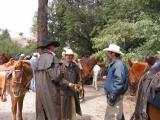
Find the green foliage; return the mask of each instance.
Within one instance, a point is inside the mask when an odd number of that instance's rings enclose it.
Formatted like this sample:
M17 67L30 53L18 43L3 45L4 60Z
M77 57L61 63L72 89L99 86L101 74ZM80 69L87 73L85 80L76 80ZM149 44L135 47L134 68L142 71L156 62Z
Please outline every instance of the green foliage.
M29 44L25 46L26 47L21 48L23 53L30 55L31 54L37 50L37 48L36 50L37 45L35 41L31 41L27 43Z
M11 55L13 55L22 51L21 46L21 45L14 41L13 41L6 39L2 39L4 40L0 40L0 53L5 53Z
M108 21L103 28L96 37L92 38L93 43L93 47L101 51L111 43L115 43L121 46L122 50L125 54L123 57L126 61L129 58L137 59L141 59L146 56L151 55L155 55L156 53L160 48L158 44L160 43L160 36L159 30L160 32L160 26L159 21L160 15L155 5L154 9L151 7L146 8L146 4L142 4L142 1L132 0L113 0L112 2L108 0L103 0L105 1L102 1L103 6L103 10L106 16L106 20ZM148 6L149 5L153 4L150 2L148 2ZM150 1L154 1L152 0L147 0Z
M89 55L95 53L105 59L105 54L101 51L111 43L115 43L121 46L123 52L125 53L123 57L125 61L129 58L137 59L141 59L146 56L151 55L155 55L160 49L159 42L160 44L160 0L100 0L96 1L96 0L91 1L89 0L81 1L76 1L72 0L68 1L61 0L57 0L57 2L50 2L48 10L49 14L48 19L48 24L49 36L52 38L57 39L61 42L61 46L58 50L60 54L60 52L64 46L69 44L72 49L80 55ZM36 29L36 23L34 27Z
M1 32L2 32L0 36L0 40L11 40L11 37L8 30L6 29L3 30L2 28Z
M0 53L3 53L14 56L15 54L20 53L30 54L34 52L35 52L36 48L36 42L30 41L27 46L23 47L22 46L22 45L15 41L11 40L11 38L7 36L7 34L4 34L0 35ZM6 35L6 36L5 38L4 35Z
M94 49L92 47L92 45L91 38L95 36L96 32L100 29L101 24L103 24L99 18L103 17L102 16L102 15L97 14L99 9L96 3L86 1L76 2L69 2L61 0L57 0L57 4L53 3L49 5L49 19L48 23L49 33L50 37L58 39L61 43L63 47L67 44L69 44L74 51L81 55L89 55L93 53L94 51Z

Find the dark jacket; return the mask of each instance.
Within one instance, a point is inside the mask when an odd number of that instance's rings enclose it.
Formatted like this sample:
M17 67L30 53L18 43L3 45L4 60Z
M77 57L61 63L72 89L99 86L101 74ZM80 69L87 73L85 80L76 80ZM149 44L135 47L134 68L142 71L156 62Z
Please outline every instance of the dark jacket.
M81 111L80 102L78 97L79 95L77 94L79 93L74 90L68 87L68 85L70 82L74 84L78 84L80 77L79 79L80 70L78 66L73 62L63 62L64 69L65 73L64 71L64 77L60 84L61 84L61 97L62 95L61 100L62 112L62 116L64 120L69 120L67 119L71 120L72 114L73 114L72 111L72 103L71 98L74 97L75 107L76 114L77 113L81 115L82 114Z
M108 68L107 79L106 78L104 86L106 95L117 96L121 95L122 94L127 90L128 86L128 70L127 68L120 59L116 59L115 62L111 63Z

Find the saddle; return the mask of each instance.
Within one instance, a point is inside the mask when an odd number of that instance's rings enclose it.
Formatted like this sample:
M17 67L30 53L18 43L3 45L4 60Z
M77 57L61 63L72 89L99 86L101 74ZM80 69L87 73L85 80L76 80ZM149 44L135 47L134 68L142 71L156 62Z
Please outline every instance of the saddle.
M156 63L151 67L149 71L145 73L143 77L141 78L139 86L138 97L134 114L133 115L131 118L131 120L148 120L147 109L147 103L149 103L159 108L160 108L160 101L159 103L160 99L160 62L159 62L157 63Z
M153 79L150 85L150 93L148 99L148 103L149 103L159 108L160 108L160 72L156 74L154 78L154 81Z

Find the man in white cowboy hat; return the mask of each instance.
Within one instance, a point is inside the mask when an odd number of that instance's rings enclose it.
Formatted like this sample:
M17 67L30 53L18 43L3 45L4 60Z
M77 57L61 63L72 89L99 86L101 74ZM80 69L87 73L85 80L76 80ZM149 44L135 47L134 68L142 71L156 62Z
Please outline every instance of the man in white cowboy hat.
M128 70L127 68L120 58L120 57L123 53L120 51L120 47L118 45L114 44L110 44L109 47L104 49L103 52L104 50L107 54L108 59L111 61L111 62L108 68L108 72L105 79L106 79L104 85L105 93L107 97L107 106L105 116L105 120L124 120L123 109L123 96L126 91L128 87Z
M61 59L62 61L65 60L65 54L67 50L71 50L72 49L68 47L64 47L62 53L62 58Z
M65 58L63 62L64 68L64 79L66 79L61 82L61 84L62 86L66 86L66 87L61 87L61 117L62 117L61 120L77 120L76 115L77 112L80 116L81 114L81 110L80 103L78 98L78 94L73 88L67 87L67 83L68 84L70 83L74 84L78 84L78 83L80 79L79 77L80 71L79 67L77 65L74 61L74 51L73 53L72 49L67 49L65 52Z
M23 54L20 54L19 60L23 60L25 58L25 54L21 53Z

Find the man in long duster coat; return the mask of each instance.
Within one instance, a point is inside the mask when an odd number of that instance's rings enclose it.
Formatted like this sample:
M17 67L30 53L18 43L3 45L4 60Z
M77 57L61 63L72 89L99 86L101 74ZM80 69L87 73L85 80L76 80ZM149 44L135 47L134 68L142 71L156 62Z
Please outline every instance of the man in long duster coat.
M63 75L63 73L60 68L61 64L59 60L56 57L54 51L55 51L55 47L57 47L60 45L59 42L51 40L45 40L41 42L41 44L37 47L42 49L42 54L41 54L39 59L38 62L36 74L36 120L60 120L60 87L59 83L62 79ZM73 85L71 84L70 84L71 86Z

